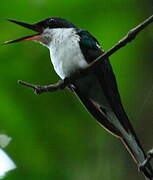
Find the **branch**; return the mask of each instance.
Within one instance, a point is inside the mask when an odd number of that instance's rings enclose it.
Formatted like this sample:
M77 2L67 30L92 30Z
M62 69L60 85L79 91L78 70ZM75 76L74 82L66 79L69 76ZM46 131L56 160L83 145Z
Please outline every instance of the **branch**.
M113 54L126 45L130 42L135 39L135 38L138 34L140 32L146 27L153 22L153 15L151 16L143 22L134 28L129 31L123 38L110 49L106 52L104 53L93 61L93 62L89 64L87 68L81 70L73 74L69 77L63 80L58 81L56 84L49 85L47 86L43 86L30 84L26 82L22 81L18 81L19 84L32 88L33 88L36 94L40 94L46 92L51 92L56 91L62 89L63 89L72 83L76 80L86 75L94 68L100 64L102 60L106 59Z
M58 90L61 89L65 88L65 84L66 84L68 83L64 80L61 80L59 81L55 84L46 86L44 85L45 86L35 85L31 84L23 81L22 80L18 80L18 83L24 86L26 86L30 88L33 88L35 94L39 95L40 94L44 92L53 92Z

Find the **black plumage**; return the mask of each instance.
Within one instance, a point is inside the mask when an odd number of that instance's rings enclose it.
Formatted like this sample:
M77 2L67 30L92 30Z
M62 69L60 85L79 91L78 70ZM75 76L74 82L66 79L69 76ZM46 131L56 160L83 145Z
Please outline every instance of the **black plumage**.
M117 118L121 125L127 133L128 134L132 136L132 141L137 144L137 146L141 152L142 153L138 154L135 145L131 145L128 141L124 134L118 128L118 126L114 124L110 121L108 116L107 113L107 109L101 106L101 104L86 96L79 90L78 84L77 81L74 85L74 90L81 100L87 109L97 120L102 126L114 135L120 138L132 156L135 161L139 164L143 163L139 159L144 159L145 161L146 156L140 143L131 124L125 111L123 107L119 93L115 76L110 63L108 59L106 59L101 62L101 65L97 66L91 73L95 75L98 80L102 90L109 104L111 109ZM98 57L104 53L104 52L100 47L99 43L89 32L82 30L77 30L77 32L80 37L80 47L84 56L85 60L89 63L93 61ZM151 179L153 176L153 172L152 168L150 164L146 164L148 165L143 169L143 174L144 172L145 176ZM138 156L143 156L141 157Z

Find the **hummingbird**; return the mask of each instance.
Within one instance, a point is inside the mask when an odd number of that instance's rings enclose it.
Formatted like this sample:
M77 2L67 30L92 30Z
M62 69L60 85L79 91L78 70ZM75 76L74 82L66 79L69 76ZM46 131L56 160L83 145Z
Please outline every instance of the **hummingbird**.
M138 166L139 167L144 163L146 159L146 155L143 149L129 120L128 116L123 107L117 84L114 72L110 63L108 59L104 59L99 66L91 70L91 72L87 75L76 80L67 87L77 95L90 114L97 120L100 125L113 135L121 140ZM57 17L51 17L33 24L31 24L14 20L8 19L8 21L12 22L19 25L37 32L36 34L24 37L6 42L6 44L23 41L29 40L33 40L43 45L49 49L51 60L53 66L55 71L61 79L69 78L72 74L80 70L85 68L98 57L104 53L104 51L97 40L92 34L85 30L78 28L77 26L65 19ZM153 170L150 163L148 162L140 169L146 178L151 179L153 178Z

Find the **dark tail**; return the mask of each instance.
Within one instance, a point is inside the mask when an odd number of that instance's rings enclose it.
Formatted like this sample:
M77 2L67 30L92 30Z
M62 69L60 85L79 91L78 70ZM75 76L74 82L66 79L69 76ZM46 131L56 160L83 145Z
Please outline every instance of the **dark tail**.
M145 166L141 171L143 172L144 176L150 179L151 180L153 177L153 170L150 164L151 163L145 165Z
M140 143L126 115L124 115L124 119L121 121L119 121L114 112L110 110L104 109L107 110L103 112L102 106L90 98L87 97L82 95L82 94L77 87L74 90L77 95L78 95L82 102L90 113L94 116L101 125L110 132L117 137L121 139L124 144L131 155L135 161L137 163L138 167L145 162L146 158L146 156ZM145 177L150 179L151 180L153 177L153 170L150 164L148 162L141 170ZM124 125L128 125L126 129Z
M113 122L114 126L120 131L120 136L119 136L125 146L131 155L138 166L142 168L139 168L146 178L152 179L153 177L153 170L150 163L148 162L144 165L143 165L146 160L146 156L144 151L138 139L134 130L129 121L127 116L125 115L123 120L121 121L120 122L114 113L115 112L110 111L108 113L107 111L107 116L110 121ZM124 121L125 119L128 124L127 128L125 128L123 122L126 122Z
M153 170L151 164L149 162L144 165L145 166L141 166L142 164L146 159L146 156L138 140L139 139L131 139L131 142L129 142L129 140L122 138L124 139L121 139L123 143L126 147L129 152L138 165L139 166L140 166L142 167L138 170L140 170L146 178L151 180L152 178L153 180Z

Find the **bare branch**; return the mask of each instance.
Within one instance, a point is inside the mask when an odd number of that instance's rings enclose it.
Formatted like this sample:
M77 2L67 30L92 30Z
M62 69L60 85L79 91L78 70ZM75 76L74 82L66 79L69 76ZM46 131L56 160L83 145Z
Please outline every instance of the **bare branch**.
M140 32L146 27L153 22L153 15L151 16L143 22L134 28L129 31L126 36L125 36L117 43L110 49L106 52L100 56L91 63L90 63L88 67L75 73L69 77L66 78L66 79L58 81L56 84L54 84L46 86L47 85L43 86L30 84L23 81L19 81L18 80L19 84L32 88L33 88L36 94L40 94L46 92L51 92L63 89L76 80L86 75L94 68L100 64L102 60L106 59L120 49L126 45L130 42L135 39L135 38L138 34Z
M63 80L58 81L56 84L48 85L48 86L46 85L42 86L38 85L30 84L21 80L18 80L18 83L24 86L26 86L33 89L35 94L40 95L41 93L48 92L52 92L65 88L64 84L65 86L65 81Z

